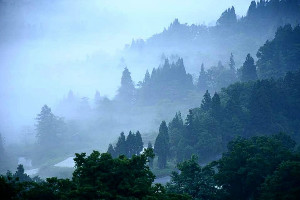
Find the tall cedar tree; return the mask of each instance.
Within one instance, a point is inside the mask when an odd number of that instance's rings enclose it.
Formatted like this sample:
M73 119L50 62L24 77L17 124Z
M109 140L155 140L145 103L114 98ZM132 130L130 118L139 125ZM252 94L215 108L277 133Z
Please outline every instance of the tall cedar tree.
M208 75L204 68L204 64L201 65L201 70L198 78L197 87L200 91L204 91L208 89L209 85L208 84L209 80Z
M250 81L256 80L257 78L257 74L256 67L254 63L254 59L252 58L250 54L248 54L244 63L241 69L241 81L245 82Z
M201 109L204 111L208 111L211 107L211 100L212 102L210 94L207 89L206 92L203 97L203 99L201 105Z
M153 158L149 158L149 167L152 168L153 168ZM151 149L153 152L153 146L151 142L149 142L147 148L147 149Z
M127 153L127 147L126 140L124 132L123 131L120 135L120 137L119 137L115 148L115 152L117 156L122 155L126 155Z
M37 132L37 138L38 144L39 144L44 147L47 146L57 144L59 141L59 135L63 132L64 124L63 119L59 118L52 113L51 108L46 105L42 107L41 111L37 116L36 120L37 120L36 128Z
M137 131L135 135L134 152L135 155L140 155L140 153L141 153L143 149L143 144L144 146L143 141L141 135L139 131Z
M220 120L221 114L221 105L220 98L218 94L219 93L215 93L213 97L212 98L211 109L212 107L212 114L215 119Z
M108 153L114 158L116 157L116 154L114 148L112 144L109 144L109 146L107 152Z
M158 167L161 169L166 168L167 159L169 155L169 139L168 128L165 121L162 121L162 122L159 129L159 133L155 141L154 148L155 153L158 157Z
M126 101L123 103L133 103L135 92L135 88L133 80L132 82L131 74L128 69L127 66L122 73L121 84L121 88L120 86L118 93L119 91L118 96L120 99L121 100Z

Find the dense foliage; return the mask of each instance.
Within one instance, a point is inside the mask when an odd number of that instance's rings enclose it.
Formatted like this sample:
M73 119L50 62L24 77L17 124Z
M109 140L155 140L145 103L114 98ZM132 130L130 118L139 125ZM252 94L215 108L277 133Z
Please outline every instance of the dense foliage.
M222 158L203 167L199 165L195 156L191 159L177 165L181 173L173 172L171 182L167 184L167 190L181 194L189 194L195 199L229 199L233 200L254 199L298 199L300 190L299 185L299 167L300 155L294 152L295 142L286 134L281 133L276 135L253 137L249 139L241 138L237 138L229 143L227 152L223 154Z
M259 80L255 82L251 82L237 83L225 88L219 93L215 93L212 98L208 90L204 95L201 105L197 108L191 109L188 114L184 123L179 113L174 118L169 124L168 128L169 132L171 154L178 162L189 158L193 153L199 156L200 161L205 161L213 159L226 149L226 144L237 136L249 137L263 134L268 135L278 131L289 132L298 143L300 139L299 125L300 123L300 109L299 105L300 93L300 71L292 73L288 73L284 78L276 80L271 79L267 80Z
M270 77L278 78L284 76L287 72L291 71L295 71L300 69L300 27L299 25L294 28L293 29L291 25L287 25L279 28L276 33L275 37L272 41L268 41L261 47L257 53L258 60L257 65L258 73L260 78L272 78Z
M20 177L28 176L20 169L16 172L17 177L5 176L0 176L0 193L2 198L7 199L47 199L51 200L64 199L109 199L113 200L118 199L148 199L146 200L165 199L191 199L186 195L180 195L167 193L164 186L157 184L153 186L154 176L147 165L148 159L154 156L152 149L147 149L144 153L139 156L133 156L130 160L124 156L116 158L112 158L110 154L105 153L101 154L95 151L88 156L85 153L77 154L74 160L76 164L72 179L73 180L65 179L49 178L45 181L36 181L28 179L20 181Z

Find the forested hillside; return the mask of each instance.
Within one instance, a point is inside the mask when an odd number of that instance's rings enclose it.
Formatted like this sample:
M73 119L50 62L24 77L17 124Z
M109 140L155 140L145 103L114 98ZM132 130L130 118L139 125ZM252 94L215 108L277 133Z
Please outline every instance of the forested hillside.
M141 60L157 60L163 54L170 55L174 54L179 55L185 60L188 70L194 72L198 70L197 66L200 66L202 62L206 63L209 67L215 65L219 61L226 62L229 54L234 53L238 65L242 64L244 58L247 53L255 54L261 45L267 40L273 39L276 29L280 26L287 24L297 25L300 20L300 4L299 0L261 0L257 2L253 0L245 16L237 16L234 7L225 10L217 21L215 26L209 26L197 24L190 25L180 23L177 18L163 32L156 34L145 40L140 39L132 42L127 51L128 53L127 59L132 60L136 59Z
M43 105L35 116L30 116L34 121L31 128L25 130L24 142L19 144L6 144L5 137L0 133L0 198L29 200L40 199L56 200L61 199L96 199L161 200L165 199L182 200L192 199L199 200L298 200L300 195L300 15L300 0L261 0L252 2L246 15L242 17L236 15L234 7L225 10L214 26L180 24L178 18L164 31L145 40L134 41L125 50L124 59L140 59L149 64L142 81L133 80L135 66L125 65L120 72L120 85L115 96L109 98L96 90L93 100L83 96L72 90L55 106ZM27 132L31 132L34 138L27 143ZM152 65L153 61L159 57L159 64ZM161 185L157 178L165 178ZM17 172L10 172L17 167Z

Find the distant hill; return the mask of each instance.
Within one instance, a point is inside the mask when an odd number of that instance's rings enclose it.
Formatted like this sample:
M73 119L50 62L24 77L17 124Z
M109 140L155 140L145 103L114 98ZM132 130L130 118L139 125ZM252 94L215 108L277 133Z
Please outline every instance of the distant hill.
M255 55L260 46L264 44L266 40L273 39L277 28L286 24L297 25L300 21L300 0L272 0L268 1L262 0L258 2L252 1L246 15L240 18L236 15L234 7L225 10L217 21L216 25L211 27L204 25L189 25L180 23L178 19L174 20L167 29L160 33L154 35L146 40L133 40L132 43L125 48L125 58L129 61L135 61L135 63L146 63L150 61L158 62L161 57L175 55L182 57L185 61L188 71L192 72L199 71L202 62L209 67L215 65L221 60L224 64L229 58L231 53L235 55L237 67L239 67L248 53Z

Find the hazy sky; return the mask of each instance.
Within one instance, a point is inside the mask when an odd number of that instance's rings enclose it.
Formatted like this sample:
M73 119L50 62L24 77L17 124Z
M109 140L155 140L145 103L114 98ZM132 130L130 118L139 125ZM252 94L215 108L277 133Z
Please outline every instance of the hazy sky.
M212 25L225 9L234 5L238 15L245 15L251 0L121 0L1 0L5 2L16 2L0 9L1 13L0 20L2 32L7 31L10 39L0 39L0 95L1 99L0 110L0 132L8 135L13 128L14 135L19 131L19 127L28 124L33 126L33 120L43 104L53 105L71 89L83 96L92 97L97 88L102 95L113 96L119 86L122 67L118 67L120 62L114 56L116 51L122 49L126 43L130 43L133 38L141 38L145 39L156 33L160 32L176 18L182 23ZM133 69L129 66L135 81L141 80L137 69ZM148 68L158 67L152 65Z

